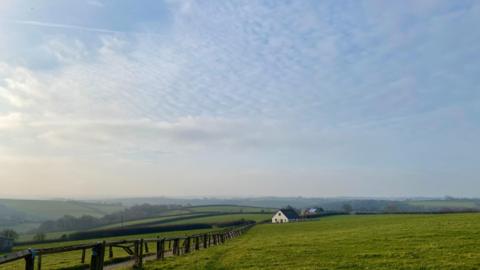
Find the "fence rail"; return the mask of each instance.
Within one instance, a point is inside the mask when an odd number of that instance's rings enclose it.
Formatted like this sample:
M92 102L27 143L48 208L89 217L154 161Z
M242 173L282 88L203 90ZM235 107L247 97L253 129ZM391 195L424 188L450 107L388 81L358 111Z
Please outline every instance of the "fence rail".
M156 259L160 260L165 258L167 253L175 256L190 253L196 250L208 248L213 245L223 244L226 240L240 236L246 231L251 228L254 224L249 224L240 227L213 232L184 236L172 237L139 239L112 241L106 241L76 245L48 248L31 249L0 255L0 265L20 260L25 260L25 270L34 270L35 262L38 270L42 269L42 256L73 251L82 251L80 262L85 264L87 250L92 250L88 269L93 270L102 270L104 266L107 248L109 259L113 258L113 248L121 248L130 256L126 259L134 261L134 268L140 268L143 266L144 258L148 256L155 256ZM148 243L155 243L155 252L150 252Z

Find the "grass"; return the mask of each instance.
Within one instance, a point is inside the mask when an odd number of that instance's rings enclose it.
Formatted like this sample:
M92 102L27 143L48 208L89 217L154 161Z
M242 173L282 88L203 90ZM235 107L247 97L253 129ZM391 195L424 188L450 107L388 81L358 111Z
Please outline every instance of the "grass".
M151 218L149 218L137 220L128 221L123 223L117 223L103 226L94 228L93 230L107 229L116 228L124 226L139 225L146 223L157 222L161 223L160 222L174 218L179 217L188 217L192 216L193 217L199 215L197 214L179 214L175 215L168 215Z
M470 200L417 200L413 201L408 201L408 204L415 206L431 207L442 208L478 208L479 206L476 201Z
M168 225L179 224L202 223L211 223L226 222L235 221L243 219L247 220L251 220L259 222L271 219L272 214L264 214L260 213L256 214L246 214L238 213L236 214L225 214L213 216L203 217L193 217L189 219L169 222L164 223L162 224Z
M7 225L0 226L0 231L6 229L15 229L16 232L20 233L24 233L32 230L37 228L41 223L39 222L23 222L25 223L20 223L13 226L11 225L7 226Z
M82 244L83 243L93 243L105 240L118 240L131 239L150 238L174 236L184 236L211 231L213 229L204 229L200 230L179 231L160 233L146 234L127 236L123 236L101 239L72 241L47 244L42 244L27 246L16 246L14 251L23 250L30 248L47 248L65 246ZM47 255L42 257L42 269L61 269L65 268L72 269L70 268L81 266L80 259L81 261L81 251L72 251L63 253ZM22 261L13 262L5 265L1 265L0 269L5 270L24 269L24 262ZM114 259L118 260L126 257L129 255L122 249L118 248L114 248ZM91 250L87 250L86 255L86 261L88 264L91 254ZM155 251L155 243L150 243L149 247L151 251Z
M243 218L249 220L262 221L269 218L271 214L261 214L261 210L266 208L247 207L241 206L233 206L205 206L182 209L177 209L165 212L163 215L156 217L137 220L127 221L123 223L116 223L94 228L91 230L96 230L118 228L123 226L140 225L147 223L152 223L148 226L157 226L163 224L180 224L203 223L225 222L238 220ZM60 237L64 234L72 233L74 231L67 231L65 232L56 232L46 233L46 240L61 238ZM35 234L21 234L18 240L19 242L32 241ZM218 212L219 216L199 218L195 218L195 216L204 214L210 212ZM167 220L177 218L180 217L192 217L192 219L176 220L170 222ZM258 214L241 214L242 211L247 212L258 212ZM230 215L223 215L222 212L231 212L236 214ZM29 229L34 229L35 227L30 226ZM14 226L16 230L20 227Z
M235 221L243 219L248 220L252 220L258 222L270 219L272 214L264 214L260 213L256 214L245 214L241 213L229 214L220 214L212 216L204 217L197 217L198 215L202 215L200 211L198 213L179 215L171 216L167 216L137 220L124 223L124 226L135 225L140 225L148 223L148 226L171 225L187 224L200 223L211 223L226 222ZM107 229L121 227L121 224L113 224L110 225L94 228L94 230L101 229ZM186 218L181 220L174 220L177 218Z
M82 243L93 243L98 241L109 240L137 239L144 238L154 238L158 236L164 237L169 236L180 236L196 234L219 229L205 229L201 230L194 230L159 233L126 236L121 236L102 239L83 240L75 241L62 242L24 246L19 246L15 247L15 251L31 248L44 248L64 246L81 244ZM271 215L262 213L254 214L244 214L240 213L230 214L224 214L207 217L194 217L200 213L194 213L191 219L182 220L169 223L165 223L166 225L196 223L209 223L235 221L243 218L249 220L262 221L271 217ZM54 254L42 257L42 263L43 269L58 269L75 267L80 265L81 251L74 251L58 254ZM7 264L6 266L2 265L1 269L20 269L23 265L23 261ZM165 219L184 216L180 215L178 216L171 216L140 220L134 222L147 222L158 221L160 222ZM128 255L121 249L116 248L114 251L114 259L124 258ZM52 233L48 234L48 238L59 238L64 232L57 233ZM91 255L89 250L86 255L87 261ZM150 249L155 251L153 242L150 246Z
M145 269L312 269L425 269L480 269L480 214L446 214L444 215L383 215L361 216L338 216L325 218L314 221L285 224L273 224L257 225L246 234L223 245L214 247L181 257L172 258L147 264Z
M50 240L59 239L62 235L71 233L74 231L63 231L61 232L55 232L45 233L45 240ZM20 234L18 239L15 241L20 242L33 241L35 234L29 233L27 234Z

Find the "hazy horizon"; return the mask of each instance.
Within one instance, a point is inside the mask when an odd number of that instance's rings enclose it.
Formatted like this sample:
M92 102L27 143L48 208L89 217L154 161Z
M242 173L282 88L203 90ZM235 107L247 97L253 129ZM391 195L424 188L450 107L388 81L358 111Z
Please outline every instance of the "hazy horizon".
M480 185L480 64L480 1L166 1L89 0L53 1L3 0L0 4L0 197L49 198L176 196L202 196L407 197L478 197Z
M33 196L8 196L0 197L0 200L36 200L59 201L99 201L109 202L121 200L151 199L194 200L239 200L272 199L311 199L334 200L415 200L476 200L480 197L457 197L448 195L438 196L324 196L275 196L271 196L265 195L261 196L204 196L200 195L178 196L173 195L167 196L157 195L159 196L136 196L132 197L126 196L97 196L93 197L85 196L67 197Z

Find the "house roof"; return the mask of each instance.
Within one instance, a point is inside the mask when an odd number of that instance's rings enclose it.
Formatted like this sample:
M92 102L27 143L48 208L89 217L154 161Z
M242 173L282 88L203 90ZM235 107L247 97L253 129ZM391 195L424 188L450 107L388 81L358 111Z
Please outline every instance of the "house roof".
M289 219L299 219L299 216L295 210L288 208L286 209L280 209L281 212Z

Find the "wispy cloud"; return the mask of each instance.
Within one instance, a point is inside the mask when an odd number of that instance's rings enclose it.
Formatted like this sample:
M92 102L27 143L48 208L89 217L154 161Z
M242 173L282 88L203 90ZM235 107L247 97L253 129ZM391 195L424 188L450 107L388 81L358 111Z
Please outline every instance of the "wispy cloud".
M119 34L124 33L124 32L98 28L86 27L82 26L65 24L61 24L46 22L37 21L23 20L6 20L6 22L17 24L35 26L41 27L56 28L70 30L77 30L84 31L101 33L114 34Z
M259 186L270 187L275 180L286 186L280 193L290 193L294 177L305 178L305 184L318 189L317 195L350 192L349 180L356 171L359 176L351 184L366 194L362 185L382 192L382 181L396 182L400 194L419 181L426 187L437 180L440 169L463 176L465 185L470 184L478 173L471 164L479 160L471 154L471 149L478 149L480 92L475 88L480 70L476 58L480 36L471 26L480 23L480 5L474 2L437 1L433 2L404 1L400 3L317 1L287 2L211 1L167 1L163 20L157 22L152 14L131 18L132 27L102 28L105 24L62 20L52 15L38 15L35 20L9 19L8 23L22 38L10 38L0 56L25 43L25 50L39 52L34 56L8 57L0 67L0 149L4 154L0 156L18 161L23 157L43 159L50 157L84 160L90 158L107 167L109 159L119 171L124 162L131 165L128 170L143 168L150 173L162 174L148 166L172 167L167 176L184 179L168 192L179 192L190 183L211 178L225 188L243 183L243 172L261 172L254 177ZM38 56L56 63L55 68L27 64ZM49 29L41 38L26 43L28 33L38 33L34 28ZM93 6L112 18L118 15L106 2L104 7ZM102 171L112 177L114 169L106 169L99 166L97 180ZM412 175L416 175L406 180L397 175ZM215 166L222 166L221 173L215 173ZM342 184L336 189L330 179ZM450 187L444 178L445 190ZM147 179L156 178L145 173Z
M89 32L99 34L122 35L145 36L147 37L152 36L156 36L165 38L166 37L164 33L152 31L143 31L145 32L137 31L121 31L102 28L89 27L85 26L68 24L61 24L41 21L23 20L4 20L0 19L2 21L5 23L22 25L35 27L48 28L70 31Z

